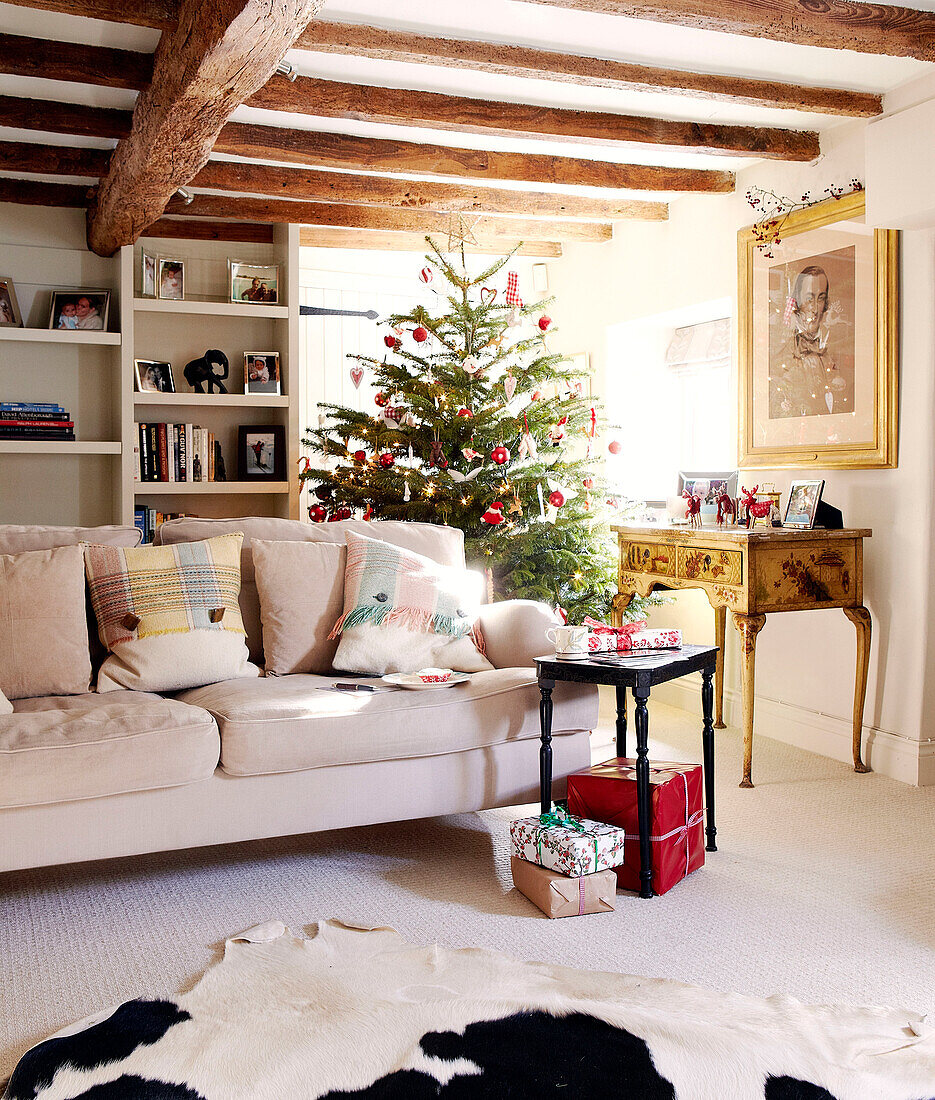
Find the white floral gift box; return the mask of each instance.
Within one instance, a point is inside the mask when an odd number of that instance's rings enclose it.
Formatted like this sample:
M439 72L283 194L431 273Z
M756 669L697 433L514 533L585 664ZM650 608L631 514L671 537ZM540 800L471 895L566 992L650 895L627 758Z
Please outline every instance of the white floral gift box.
M615 826L572 816L559 812L519 819L511 823L510 830L512 855L569 876L579 876L616 867L624 862L625 831Z

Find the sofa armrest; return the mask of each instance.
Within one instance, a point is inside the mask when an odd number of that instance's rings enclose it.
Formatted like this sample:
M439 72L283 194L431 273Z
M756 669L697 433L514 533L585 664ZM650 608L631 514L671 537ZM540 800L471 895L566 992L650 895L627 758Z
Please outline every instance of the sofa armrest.
M545 636L548 629L561 624L561 620L555 612L544 603L527 600L508 600L481 606L479 621L484 638L488 660L497 668L534 666L534 658L553 651L554 647Z

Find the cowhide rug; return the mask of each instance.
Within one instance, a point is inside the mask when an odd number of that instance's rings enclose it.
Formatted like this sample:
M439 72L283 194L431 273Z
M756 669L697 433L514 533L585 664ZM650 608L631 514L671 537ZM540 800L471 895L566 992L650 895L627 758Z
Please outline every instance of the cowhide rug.
M808 1007L786 997L758 999L663 981L518 961L488 950L413 946L389 929L360 930L331 921L316 925L311 939L296 938L275 921L228 941L223 961L207 971L194 990L173 1000L135 1000L82 1022L35 1047L22 1058L5 1091L9 1100L513 1100L930 1100L935 1097L935 1039L912 1012L872 1008Z

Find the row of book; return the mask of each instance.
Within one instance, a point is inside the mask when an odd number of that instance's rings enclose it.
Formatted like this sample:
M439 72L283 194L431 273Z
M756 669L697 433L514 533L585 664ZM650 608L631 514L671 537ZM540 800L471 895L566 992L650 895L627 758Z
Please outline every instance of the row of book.
M197 425L170 423L139 423L138 428L138 442L135 448L137 459L135 480L143 482L199 482L228 480L220 444L213 433Z
M158 526L169 520L181 518L195 518L189 513L177 513L161 512L145 506L137 506L134 511L134 524L142 532L142 543L152 543L155 532Z
M44 441L48 440L75 441L74 423L68 411L58 403L10 402L0 402L0 440Z

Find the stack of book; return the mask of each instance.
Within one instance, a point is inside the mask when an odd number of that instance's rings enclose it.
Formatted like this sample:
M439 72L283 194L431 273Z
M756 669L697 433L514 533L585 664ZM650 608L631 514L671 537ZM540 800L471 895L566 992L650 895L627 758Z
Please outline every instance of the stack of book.
M161 512L145 506L137 506L134 510L134 524L142 533L142 543L151 543L158 526L169 520L181 518L197 518L188 513L177 513Z
M50 403L16 402L0 402L0 440L45 441L50 440L75 441L74 422L62 405Z
M213 433L196 425L165 423L140 423L138 429L136 480L143 482L198 482L227 480L220 445Z

